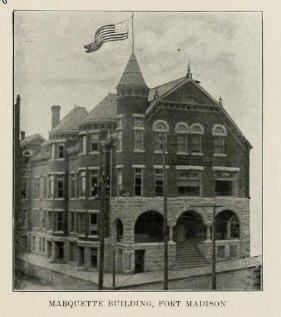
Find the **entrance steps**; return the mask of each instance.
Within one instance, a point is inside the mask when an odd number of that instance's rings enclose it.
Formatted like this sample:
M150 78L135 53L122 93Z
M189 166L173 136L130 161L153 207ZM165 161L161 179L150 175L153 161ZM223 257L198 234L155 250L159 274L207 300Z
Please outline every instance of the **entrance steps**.
M172 270L180 270L193 267L197 267L204 266L209 264L205 257L201 254L195 242L193 241L187 241L183 242L177 242L176 247L176 262L174 266L173 265Z

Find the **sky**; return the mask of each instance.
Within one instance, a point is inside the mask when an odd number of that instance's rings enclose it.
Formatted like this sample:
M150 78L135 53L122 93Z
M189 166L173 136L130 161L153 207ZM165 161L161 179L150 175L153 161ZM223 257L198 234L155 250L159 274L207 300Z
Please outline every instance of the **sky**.
M202 86L217 100L221 95L225 108L253 146L250 163L251 225L251 255L261 254L262 210L262 66L262 13L248 12L135 12L134 25L135 53L147 85L151 88L169 81L185 76L189 59L194 79L200 80ZM76 105L85 107L89 111L110 92L114 92L131 53L131 35L129 40L105 43L96 53L86 54L82 46L91 42L98 27L108 24L117 23L129 18L131 14L127 12L63 11L16 11L14 23L14 87L15 95L20 94L22 102L21 115L21 128L27 135L38 133L47 138L51 125L51 105L61 105L61 119Z

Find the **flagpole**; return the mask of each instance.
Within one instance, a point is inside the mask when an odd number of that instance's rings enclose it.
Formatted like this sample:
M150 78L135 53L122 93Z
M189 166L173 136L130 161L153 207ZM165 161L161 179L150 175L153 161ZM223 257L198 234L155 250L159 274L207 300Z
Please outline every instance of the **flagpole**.
M132 53L134 53L134 13L132 13Z

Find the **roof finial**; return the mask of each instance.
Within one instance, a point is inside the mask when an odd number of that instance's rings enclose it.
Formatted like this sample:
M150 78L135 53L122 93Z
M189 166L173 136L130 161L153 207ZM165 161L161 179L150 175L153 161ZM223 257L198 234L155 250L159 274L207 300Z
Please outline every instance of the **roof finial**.
M222 97L220 95L219 101L219 105L222 106L223 106Z
M158 99L159 97L158 89L156 87L154 94L154 100Z
M192 78L191 68L190 63L190 59L188 62L187 73L186 78Z

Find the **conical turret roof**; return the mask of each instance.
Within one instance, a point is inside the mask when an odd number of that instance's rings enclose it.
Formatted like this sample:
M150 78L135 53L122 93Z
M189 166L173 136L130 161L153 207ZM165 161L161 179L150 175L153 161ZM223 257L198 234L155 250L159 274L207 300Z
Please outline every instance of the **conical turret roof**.
M135 55L133 51L125 69L122 75L118 85L117 88L127 87L131 87L136 88L134 87L141 88L148 88L146 84L141 71Z

